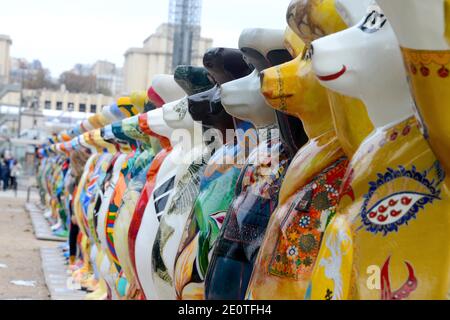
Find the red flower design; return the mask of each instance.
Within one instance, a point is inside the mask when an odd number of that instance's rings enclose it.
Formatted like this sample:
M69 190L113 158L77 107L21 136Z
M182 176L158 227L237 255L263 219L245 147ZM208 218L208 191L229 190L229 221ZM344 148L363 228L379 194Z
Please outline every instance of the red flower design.
M391 142L392 141L396 140L398 136L398 132L393 132L390 137Z
M422 66L420 69L421 74L425 77L429 76L430 72L429 68L425 67L427 66Z
M441 66L443 67L438 70L438 75L443 78L445 78L449 76L449 71L445 66Z
M405 136L409 134L411 130L411 127L408 125L403 129L402 134Z

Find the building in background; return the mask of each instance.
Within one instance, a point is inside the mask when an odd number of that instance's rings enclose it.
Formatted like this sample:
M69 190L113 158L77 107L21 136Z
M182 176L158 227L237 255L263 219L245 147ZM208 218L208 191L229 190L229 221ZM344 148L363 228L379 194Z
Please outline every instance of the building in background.
M106 105L112 104L118 96L130 93L137 90L147 90L155 75L173 73L175 67L181 64L203 65L203 54L214 45L212 39L201 37L201 0L170 0L168 23L161 24L154 33L144 40L142 47L127 49L123 68L117 67L114 63L104 60L99 60L92 64L77 64L70 70L63 73L56 79L51 78L50 70L44 68L39 60L30 61L10 57L11 39L7 36L0 35L0 153L4 148L3 141L7 141L11 145L11 138L27 141L40 141L49 135L71 127L80 120L87 119L90 115L99 111Z
M154 76L158 74L169 74L173 73L175 67L181 64L203 65L203 56L206 51L213 46L213 40L208 38L201 37L201 28L200 24L201 10L201 0L171 0L169 7L169 23L164 23L157 28L156 32L147 38L144 42L142 48L131 48L127 50L125 54L124 72L124 89L126 93L135 90L146 90L151 83Z
M123 93L123 79L122 68L118 68L114 63L104 60L97 60L94 64L90 65L84 64L77 64L68 72L76 75L84 77L92 77L93 81L95 81L95 91L105 95L118 96Z
M39 60L28 61L22 58L10 58L9 83L0 86L0 138L15 137L34 140L42 139L51 134L73 126L76 121L85 119L90 115L99 111L105 106L114 102L113 94L120 93L121 74L114 64L106 61L99 61L91 65L76 64L72 70L62 74L59 79L52 79L49 70L44 68Z
M6 151L8 151L25 166L26 159L34 154L34 146L45 142L47 137L54 133L58 133L63 130L73 128L78 122L86 119L94 113L101 110L105 106L114 103L114 98L110 96L105 96L100 94L70 93L63 86L58 90L32 90L26 89L19 92L9 92L4 98L0 99L0 154Z
M12 41L10 37L5 35L0 35L0 85L4 85L9 83L10 65L10 46L12 45Z
M0 153L9 152L24 164L27 157L34 155L34 146L43 142L48 136L73 127L76 123L85 119L99 111L105 106L114 103L115 97L121 94L123 90L122 69L107 61L99 60L92 65L76 64L73 69L64 73L57 79L52 78L49 70L44 68L39 60L28 61L22 58L10 58L11 39L7 36L0 35Z
M105 106L114 103L114 98L100 94L70 93L62 85L59 90L37 89L26 89L19 93L15 92L8 94L0 100L0 134L24 137L32 139L33 137L42 138L54 132L72 127L76 121L85 119L101 110ZM22 105L19 109L20 102L22 98Z
M98 60L92 67L91 73L96 77L97 89L100 93L104 89L108 90L112 94L110 95L116 96L122 94L123 90L123 81L122 68L118 68L115 64L104 60Z
M114 101L113 97L100 94L70 93L62 86L60 90L56 91L43 90L39 92L39 110L48 110L68 112L91 113L98 113L104 106L112 104Z
M92 66L77 65L68 73L82 75L79 80L94 79L92 92L70 92L64 84L58 83L62 80L51 79L49 70L43 68L39 59L29 62L25 59L11 58L11 64L9 84L0 85L0 140L6 140L12 137L33 140L41 140L53 133L72 127L77 121L85 119L105 106L114 103L114 98L109 93L108 88L108 95L96 93L96 77L92 73L98 74L100 79L104 79L103 75L107 75L116 72L115 66L108 63L97 63ZM111 76L112 82L103 82L98 85L104 86L115 85L115 78ZM71 83L75 88L77 83L72 79ZM10 90L14 87L18 90Z
M150 36L145 40L142 48L131 48L127 50L125 54L124 72L124 89L126 93L136 90L146 90L151 83L154 76L158 74L170 74L173 70L172 64L173 44L173 32L174 28L170 24L166 23L159 26L154 34ZM204 53L213 46L213 40L208 38L200 38L194 45L196 54L192 57L191 64L201 66Z

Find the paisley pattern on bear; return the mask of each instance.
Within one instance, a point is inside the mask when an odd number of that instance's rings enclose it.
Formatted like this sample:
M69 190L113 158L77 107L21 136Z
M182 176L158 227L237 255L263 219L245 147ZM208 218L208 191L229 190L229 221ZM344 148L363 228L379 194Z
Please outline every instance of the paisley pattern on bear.
M437 160L430 169L420 172L413 166L409 170L402 166L397 169L388 168L384 174L378 174L376 180L369 183L369 191L364 197L364 201L361 213L362 226L358 230L364 229L369 232L376 234L380 233L386 235L391 232L397 232L401 226L406 225L413 219L417 219L417 214L428 204L432 203L436 200L440 200L440 186L445 178L445 173Z

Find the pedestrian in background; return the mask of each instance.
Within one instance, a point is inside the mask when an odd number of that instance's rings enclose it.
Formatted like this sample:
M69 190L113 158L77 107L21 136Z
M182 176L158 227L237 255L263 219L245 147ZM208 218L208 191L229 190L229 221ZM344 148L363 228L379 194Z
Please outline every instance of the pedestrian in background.
M5 155L1 154L0 159L0 186L3 182L3 174L2 165L4 161L4 156Z
M10 174L10 167L8 162L6 159L2 158L0 166L1 175L1 179L3 182L3 190L5 191L7 190L9 186Z
M18 186L17 179L20 177L22 168L21 164L15 159L14 158L13 163L11 170L11 188L16 191Z

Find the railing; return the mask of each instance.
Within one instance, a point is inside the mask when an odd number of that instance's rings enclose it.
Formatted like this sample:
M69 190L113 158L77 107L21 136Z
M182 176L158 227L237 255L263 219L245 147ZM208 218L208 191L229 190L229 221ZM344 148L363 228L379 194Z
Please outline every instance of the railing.
M0 114L0 127L7 123L7 122L11 122L18 121L18 115L10 114L6 113L8 114Z
M2 99L7 93L12 92L20 92L21 90L21 88L20 84L6 84L8 85L1 86L0 89L0 99Z
M39 191L39 190L38 186L34 185L32 185L28 187L27 190L27 203L31 202L30 201L30 198L31 190L34 189L38 191ZM16 191L16 197L17 195L17 189Z

